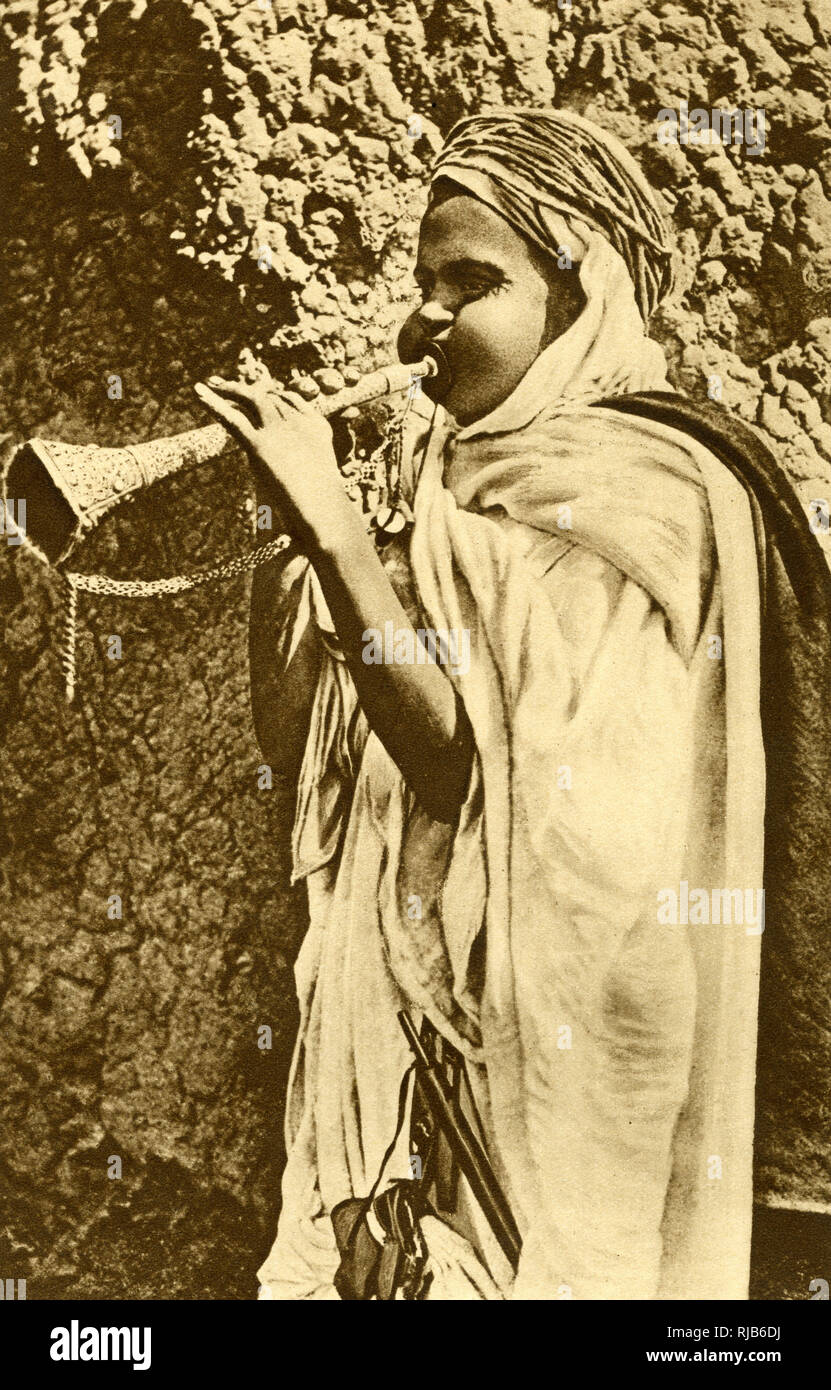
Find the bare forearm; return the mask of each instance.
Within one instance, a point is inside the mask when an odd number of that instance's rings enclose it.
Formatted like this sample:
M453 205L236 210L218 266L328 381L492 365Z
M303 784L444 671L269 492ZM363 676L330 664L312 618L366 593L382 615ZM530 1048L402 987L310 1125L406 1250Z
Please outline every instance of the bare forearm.
M373 628L382 631L388 621L397 632L408 628L417 643L412 625L386 574L357 510L344 494L342 503L336 497L325 510L326 521L310 540L308 548L366 718L424 809L438 820L451 821L458 815L468 784L473 754L473 740L466 714L450 680L435 663L368 664L362 659L365 648L364 632Z

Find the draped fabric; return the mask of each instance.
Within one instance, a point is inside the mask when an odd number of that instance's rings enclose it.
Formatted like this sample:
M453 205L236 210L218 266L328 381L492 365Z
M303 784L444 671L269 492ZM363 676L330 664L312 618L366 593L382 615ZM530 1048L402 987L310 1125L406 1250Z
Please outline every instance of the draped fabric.
M666 229L656 198L631 155L615 137L571 111L507 108L462 119L452 128L431 169L432 184L442 177L461 183L490 203L517 229L550 254L557 254L558 241L552 238L551 214L564 214L601 233L622 258L635 289L636 301L645 322L671 286L671 252ZM483 196L475 180L483 178L490 187Z
M355 722L356 696L336 652L329 651L321 673L298 800L295 875L308 877L311 926L296 967L301 1018L287 1113L287 1163L278 1236L259 1276L273 1297L332 1298L337 1254L328 1214L338 1201L368 1193L394 1131L399 1083L410 1058L395 1016L402 1004L431 1021L464 1055L487 1146L524 1237L519 1272L513 1281L474 1214L469 1244L433 1233L437 1297L716 1298L747 1297L759 933L740 924L660 923L657 895L686 883L708 893L761 887L765 773L759 714L759 584L751 506L741 486L706 447L674 427L588 403L610 393L667 389L663 356L644 336L632 281L620 256L599 232L583 223L585 309L572 329L540 355L514 393L487 417L461 430L443 410L416 401L409 417L401 479L416 518L409 549L414 623L471 631L470 671L453 676L471 722L477 751L458 825L435 824L421 811L377 738ZM388 1177L409 1176L405 1144L394 1154ZM310 571L307 593L325 625L325 606ZM477 1260L488 1278L469 1276Z
M762 621L760 703L767 772L764 871L766 929L762 943L754 1150L755 1186L760 1202L768 1198L797 1210L830 1213L827 1160L828 1104L815 1079L831 1071L831 1044L827 1016L829 989L828 944L831 925L831 878L827 868L831 831L831 699L831 575L826 557L806 523L806 511L778 463L753 430L723 407L687 401L672 392L622 396L613 403L618 410L645 416L686 432L715 453L741 484L753 509L760 562Z

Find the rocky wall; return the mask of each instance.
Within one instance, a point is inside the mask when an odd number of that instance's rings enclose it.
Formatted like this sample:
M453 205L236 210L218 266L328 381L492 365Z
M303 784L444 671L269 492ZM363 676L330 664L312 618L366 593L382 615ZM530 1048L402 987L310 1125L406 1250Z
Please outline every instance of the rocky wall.
M3 169L2 258L10 299L0 327L0 438L6 450L30 435L117 444L169 434L203 421L191 385L213 370L231 374L246 347L305 392L330 391L386 359L414 292L408 276L431 153L456 118L489 103L564 104L608 124L630 147L665 198L680 238L676 293L653 327L670 354L675 382L697 397L714 393L766 431L804 499L831 498L831 161L827 0L535 3L525 0L212 0L188 5L177 0L11 0L0 15L0 141ZM295 1024L292 965L305 923L302 894L287 885L291 777L263 788L248 702L246 578L238 578L168 600L82 596L78 698L65 705L58 647L63 595L54 574L0 537L2 799L0 812L0 1274L26 1278L29 1298L250 1298L277 1219L283 1093ZM251 545L253 504L244 459L232 453L191 477L167 480L104 523L73 559L74 568L148 578L195 568ZM765 151L658 143L657 111L696 105L766 110ZM784 1199L818 1160L804 1151L764 1181Z

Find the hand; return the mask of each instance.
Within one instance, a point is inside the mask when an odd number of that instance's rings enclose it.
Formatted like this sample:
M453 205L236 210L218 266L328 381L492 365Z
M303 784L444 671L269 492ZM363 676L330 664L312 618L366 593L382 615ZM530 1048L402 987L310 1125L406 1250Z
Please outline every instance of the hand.
M269 378L252 383L233 382L212 375L207 384L197 383L194 389L201 400L245 448L255 468L270 490L274 491L285 527L302 542L317 530L317 523L324 511L347 500L333 448L331 427L320 411L293 392L279 391Z

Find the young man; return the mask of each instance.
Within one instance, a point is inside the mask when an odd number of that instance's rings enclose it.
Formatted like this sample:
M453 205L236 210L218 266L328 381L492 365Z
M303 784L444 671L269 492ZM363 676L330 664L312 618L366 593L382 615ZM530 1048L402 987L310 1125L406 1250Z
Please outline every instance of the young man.
M765 756L760 699L760 583L751 499L740 471L673 406L662 350L645 335L648 318L670 285L670 248L657 205L637 166L615 139L571 113L507 111L460 121L436 160L415 273L423 301L405 330L408 349L440 344L452 372L444 397L411 410L402 463L403 492L416 517L409 543L410 593L396 593L339 476L327 423L293 396L213 379L201 397L244 443L307 560L293 662L266 693L287 703L313 672L317 681L294 828L294 877L308 880L311 925L296 967L301 1019L287 1111L288 1156L278 1237L259 1275L278 1298L332 1298L340 1256L330 1214L377 1183L411 1178L406 1125L386 1164L409 1055L397 1011L424 1018L462 1056L485 1147L522 1237L514 1271L463 1181L455 1211L423 1218L431 1298L746 1298L751 1224L754 1083L765 829ZM469 634L468 671L410 659L365 663L365 632L389 624L412 654L419 626ZM272 575L255 594L254 623L265 622L278 584ZM712 926L713 902L748 905L748 913Z

